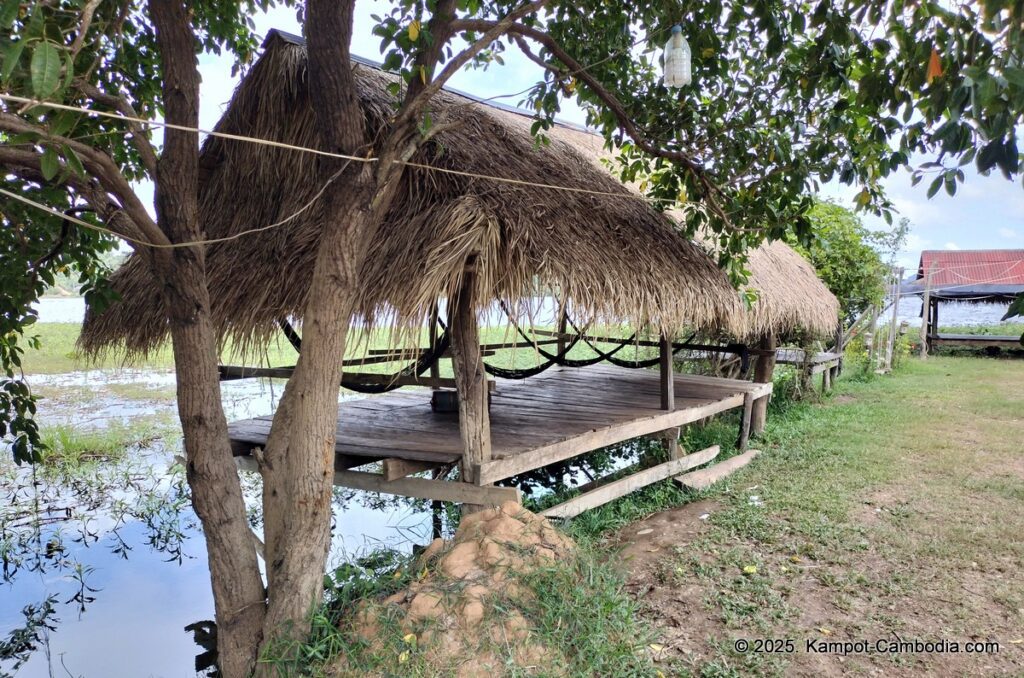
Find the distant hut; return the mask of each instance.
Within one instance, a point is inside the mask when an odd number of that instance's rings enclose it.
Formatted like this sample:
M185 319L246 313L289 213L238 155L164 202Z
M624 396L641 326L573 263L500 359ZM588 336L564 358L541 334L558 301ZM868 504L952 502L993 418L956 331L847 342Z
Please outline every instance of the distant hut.
M748 286L757 292L758 299L745 314L746 326L742 335L748 344L756 347L759 352L754 372L754 382L771 383L780 346L799 337L805 345L810 338L833 338L839 325L840 303L818 276L810 262L784 242L764 243L750 253L747 267L751 273ZM819 368L823 371L823 387L827 387L838 368L838 358L828 354L807 356L798 350L792 359L803 363L799 367L807 372ZM767 399L754 403L751 425L753 433L762 432L765 423ZM782 355L784 360L791 359L788 352Z
M922 252L916 277L901 284L901 295L914 295L923 298L922 317L923 337L928 346L959 346L991 349L1006 348L1020 348L1020 336L943 334L939 332L939 307L942 302L953 302L1007 306L1020 294L1024 292L1024 249L1001 250L926 250Z
M720 332L758 351L754 380L759 383L770 383L774 372L777 348L783 343L792 340L834 336L839 323L840 302L821 280L809 261L781 240L763 244L748 253L747 268L751 274L746 286L757 293L757 301L743 311L741 322L731 328L718 328ZM568 126L558 126L549 131L551 137L573 145L598 165L609 162L613 156L605 149L603 137ZM752 429L755 433L763 430L767 398L754 403ZM795 361L804 354L801 350L783 353L785 361ZM823 362L810 369L832 369L837 361L829 355L829 367ZM711 237L705 235L703 246L714 254L715 246ZM682 211L674 210L669 213L673 218L682 219ZM811 360L822 360L822 356L811 356Z
M683 330L745 332L749 322L737 293L703 249L680 235L675 226L573 145L553 134L550 145L535 144L529 117L445 91L431 103L434 124L459 123L435 136L412 160L426 167L409 167L395 207L378 234L363 267L354 326L407 328L404 337L416 339L443 299L451 299L446 334L452 351L432 345L394 379L423 383L422 370L442 354L451 356L459 391L457 420L431 414L430 393L378 399L375 410L392 408L403 426L378 429L381 418L344 404L337 448L338 484L430 498L483 503L504 497L488 484L616 442L669 429L765 398L772 387L735 380L692 379L671 373L671 338ZM252 347L269 340L282 324L302 317L322 227L307 206L325 185L314 154L211 137L202 148L200 211L207 236L217 239L287 219L286 225L209 246L206 257L213 319L221 340ZM484 363L477 333L478 318L498 301L514 324L529 316L537 289L554 291L581 329L593 323L625 325L661 338L661 372L595 367L582 370L552 370L542 378L502 386L493 393L489 415L482 380ZM236 91L216 130L309 148L321 148L309 97L305 47L300 39L272 31L261 56ZM90 353L116 348L134 354L152 351L169 336L160 296L141 258L133 255L111 278L121 299L102 311L89 308L80 344ZM384 128L394 106L387 87L398 78L360 62L352 67L370 129ZM253 420L233 424L232 437L239 455L266 440L267 421ZM455 490L440 480L403 477L427 468L442 469L461 464L461 479L477 486ZM709 453L674 459L656 471L645 469L643 485L709 460ZM610 483L575 507L606 501L639 485ZM223 372L226 377L254 375L288 376L288 369ZM384 474L350 470L369 461L384 461ZM565 186L578 190L554 190L536 184ZM686 398L677 408L676 391Z

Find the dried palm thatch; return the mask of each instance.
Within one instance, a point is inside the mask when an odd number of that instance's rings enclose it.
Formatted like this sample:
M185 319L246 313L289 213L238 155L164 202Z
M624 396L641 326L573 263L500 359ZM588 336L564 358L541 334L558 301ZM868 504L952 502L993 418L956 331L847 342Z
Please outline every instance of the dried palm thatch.
M813 266L803 256L781 241L763 244L749 253L748 269L751 273L748 286L757 292L758 298L746 313L746 324L743 335L749 338L769 335L785 336L799 331L823 337L833 337L839 321L840 304L837 299L818 277Z
M418 329L436 301L456 291L468 255L477 254L478 299L487 305L497 298L525 316L538 290L553 290L569 303L580 323L626 323L673 335L685 328L741 330L744 320L742 301L723 274L701 248L680 235L671 220L657 213L595 162L594 156L555 136L549 145L537 144L530 132L531 118L484 105L446 91L431 102L434 124L458 124L434 137L412 160L434 167L607 192L612 196L553 190L411 168L406 171L400 198L380 231L363 268L355 322ZM254 347L276 332L277 319L302 316L322 226L308 209L284 226L209 247L206 257L214 318L222 339ZM208 238L221 237L280 221L306 205L326 183L313 154L210 137L202 149L201 217ZM321 147L308 94L305 49L301 42L275 32L266 40L264 53L238 88L216 130L314 148ZM121 300L102 312L88 311L80 345L88 352L122 348L130 354L146 353L160 345L168 335L160 296L141 258L134 255L112 278ZM398 79L377 69L358 64L353 66L369 130L384 130L395 106L387 87Z
M743 313L742 320L722 329L739 339L750 340L770 334L785 336L798 331L820 336L831 336L835 331L838 321L840 306L838 300L818 277L812 265L803 256L781 241L763 244L749 252L747 268L751 274L746 286L757 292L757 301ZM559 126L550 131L551 137L569 144L596 163L613 158L605 148L601 137L571 127ZM710 236L701 238L704 248L713 253L715 248L714 241ZM667 214L676 220L682 217L682 210L673 210Z

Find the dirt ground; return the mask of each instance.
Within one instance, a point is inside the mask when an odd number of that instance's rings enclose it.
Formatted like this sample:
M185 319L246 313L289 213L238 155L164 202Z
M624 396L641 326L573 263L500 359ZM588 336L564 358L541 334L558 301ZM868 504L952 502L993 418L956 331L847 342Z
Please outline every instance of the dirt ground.
M947 358L935 359L888 380L847 386L816 409L818 414L766 436L762 458L696 502L652 516L619 531L608 543L628 572L628 589L662 637L650 649L666 675L874 675L897 676L1024 675L1024 402L1024 363ZM968 652L968 643L982 642L981 652Z

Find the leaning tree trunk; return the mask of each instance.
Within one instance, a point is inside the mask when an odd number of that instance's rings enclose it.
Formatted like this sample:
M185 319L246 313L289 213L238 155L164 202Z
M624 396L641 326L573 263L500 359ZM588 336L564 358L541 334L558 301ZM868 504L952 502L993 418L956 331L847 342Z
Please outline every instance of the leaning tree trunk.
M150 253L150 262L165 284L161 294L167 310L177 379L177 404L183 432L187 472L193 503L205 534L218 629L218 655L222 675L228 678L243 677L252 672L262 629L265 599L263 585L249 528L241 488L228 439L226 421L220 398L217 341L211 317L203 248L198 246ZM166 121L191 128L198 125L199 74L197 69L195 42L186 5L170 0L155 0L148 5L163 63L163 95ZM198 137L193 133L168 129L155 177L157 222L172 242L200 241L202 233L198 220Z

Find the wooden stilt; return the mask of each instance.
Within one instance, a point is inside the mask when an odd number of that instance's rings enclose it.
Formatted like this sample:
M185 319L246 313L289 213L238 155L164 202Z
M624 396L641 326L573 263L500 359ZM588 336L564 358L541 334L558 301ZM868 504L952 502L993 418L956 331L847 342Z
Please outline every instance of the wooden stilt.
M434 352L438 339L437 332L439 313L438 305L435 303L432 308L430 316L428 332L429 344L430 351ZM439 361L435 361L430 367L429 372L431 379L438 380L440 379ZM432 384L431 388L436 391L439 387Z
M737 447L742 451L746 450L749 440L751 421L751 417L754 399L753 394L749 392L744 394L744 401L740 428L740 432Z
M675 411L675 398L673 352L672 342L663 334L659 341L660 362L661 409L668 411ZM677 426L663 432L663 436L667 450L669 459L678 459L681 453L678 440L681 431Z
M564 299L559 302L557 328L558 337L557 335L556 353L560 355L565 351L566 345L566 337L568 319L567 314L566 302Z
M475 469L491 460L491 439L488 406L488 385L481 355L475 306L476 282L475 261L474 257L468 261L461 288L451 304L450 314L451 350L453 358L453 366L459 401L459 421L463 450L461 470L463 481L477 483Z
M757 358L754 373L754 383L772 383L774 371L777 359L777 340L774 334L770 334L763 337L759 343L759 348L767 352ZM763 432L766 424L767 408L770 399L766 396L758 399L752 405L750 430L752 435L758 435Z

